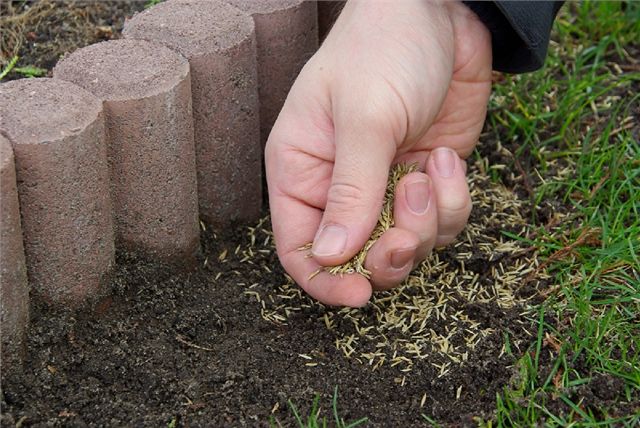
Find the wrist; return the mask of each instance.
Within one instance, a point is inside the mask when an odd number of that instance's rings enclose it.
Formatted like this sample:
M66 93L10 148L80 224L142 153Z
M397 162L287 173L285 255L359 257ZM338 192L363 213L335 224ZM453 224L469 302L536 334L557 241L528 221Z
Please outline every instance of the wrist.
M456 11L456 7L465 7L460 1L434 0L402 0L398 1L380 0L348 0L325 42L332 45L335 40L336 47L343 46L345 41L357 45L369 45L380 46L385 44L385 40L392 39L421 46L429 46L431 41L436 41L442 49L450 52L453 48L453 27L451 15Z
M405 17L419 17L435 23L439 23L446 22L453 3L462 4L460 1L434 0L402 0L398 1L386 0L347 0L340 16L349 21L358 20L365 21L373 25L381 23L391 23L395 22L409 24Z

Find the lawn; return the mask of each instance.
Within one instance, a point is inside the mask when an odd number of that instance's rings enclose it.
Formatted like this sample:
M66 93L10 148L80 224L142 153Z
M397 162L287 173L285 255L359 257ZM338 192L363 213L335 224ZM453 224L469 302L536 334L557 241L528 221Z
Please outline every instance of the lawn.
M485 134L508 147L513 159L510 163L520 177L516 187L525 192L536 209L531 212L532 235L517 237L539 253L540 267L552 277L552 285L543 293L547 300L532 309L539 318L536 337L524 354L517 354L520 376L496 396L496 419L478 422L495 426L528 425L540 423L562 426L636 425L640 420L640 98L640 4L636 2L586 2L567 4L557 20L546 66L543 70L524 76L501 76L493 94ZM603 384L597 392L584 386L593 382ZM601 403L607 399L615 399L616 405L610 407ZM489 148L481 148L477 157L491 153ZM494 179L502 180L501 173L494 173ZM544 215L550 206L554 215Z

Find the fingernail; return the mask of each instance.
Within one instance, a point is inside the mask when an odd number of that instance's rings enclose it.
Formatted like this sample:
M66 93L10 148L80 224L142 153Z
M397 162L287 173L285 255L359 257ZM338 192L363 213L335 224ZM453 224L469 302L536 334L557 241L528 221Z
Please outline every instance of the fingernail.
M435 166L440 176L444 178L448 178L452 176L454 172L456 159L454 158L457 156L452 150L448 149L439 149L432 152L434 159Z
M312 247L312 253L316 256L337 256L343 253L347 242L347 230L344 226L332 224L324 226L316 237Z
M390 258L390 262L392 267L396 269L404 268L408 263L412 262L415 255L416 248L409 248L407 249L403 249L395 250L391 253Z
M425 213L429 205L430 197L430 189L429 182L424 180L414 182L405 184L405 194L408 206L413 213L420 215Z

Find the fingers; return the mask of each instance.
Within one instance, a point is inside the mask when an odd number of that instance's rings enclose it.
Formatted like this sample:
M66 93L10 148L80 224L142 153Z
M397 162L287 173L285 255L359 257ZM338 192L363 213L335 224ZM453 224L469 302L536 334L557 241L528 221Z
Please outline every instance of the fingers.
M437 204L432 182L429 176L420 172L414 172L403 177L397 184L394 205L394 212L395 226L414 233L419 240L419 245L416 251L416 262L422 261L431 251L435 244L438 232L438 217Z
M372 247L369 251L364 267L372 273L371 282L375 290L384 290L392 288L401 282L409 273L413 267L416 259L416 252L421 243L419 237L415 233L399 228L391 228L384 233Z
M326 203L322 220L314 239L312 250L313 256L318 263L327 266L340 264L348 260L361 249L369 237L377 221L381 208L390 165L395 152L394 136L371 119L380 115L376 112L369 114L352 106L342 109L338 106L334 110L335 140L335 158L330 185L328 189Z
M372 289L368 280L359 274L345 275L332 275L322 270L321 266L311 258L306 257L307 251L298 251L280 256L283 265L293 278L301 278L296 281L311 297L325 304L335 306L360 307L365 306L371 297Z
M287 273L313 298L327 305L358 307L365 305L371 296L371 286L365 278L359 275L335 277L323 272L317 273L321 267L308 253L299 249L313 240L321 221L332 170L332 163L326 159L333 159L333 129L330 118L326 115L327 103L321 92L311 94L306 88L317 86L295 84L271 133L265 152L265 167L268 186L272 226L279 259Z
M432 181L436 199L438 232L435 245L439 247L449 244L463 229L469 217L472 207L462 159L451 149L442 147L433 150L427 160L426 171Z
M438 214L436 197L430 177L423 172L415 172L406 175L397 183L394 204L394 213L395 227L386 231L370 250L366 260L365 267L372 272L371 282L375 290L384 290L392 288L401 282L410 272L412 268L429 254L435 245L438 234Z
M365 278L359 275L332 276L325 272L316 273L322 268L313 258L309 257L308 251L303 251L299 249L312 240L318 224L322 215L322 211L312 207L302 201L279 192L274 189L270 194L272 224L279 258L284 268L296 282L312 297L325 304L339 306L360 307L367 303L371 295L371 286Z

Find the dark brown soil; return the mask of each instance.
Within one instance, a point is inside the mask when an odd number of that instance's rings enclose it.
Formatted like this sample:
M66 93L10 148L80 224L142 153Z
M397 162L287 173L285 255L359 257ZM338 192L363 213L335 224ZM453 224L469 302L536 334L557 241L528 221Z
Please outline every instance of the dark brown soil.
M347 358L334 345L336 334L326 328L322 319L328 309L316 305L294 314L285 326L265 321L256 302L237 281L238 276L248 283L259 281L254 290L267 295L271 286L286 282L273 252L255 258L256 267L266 263L274 268L271 276L257 268L252 271L231 253L224 264L211 264L192 273L172 275L161 266L124 255L119 257L120 267L113 283L115 298L98 306L96 310L77 314L61 314L42 309L36 310L29 333L29 354L23 374L8 374L3 381L3 427L22 420L24 425L41 424L160 426L176 418L180 425L217 426L232 424L267 425L271 416L285 425L294 422L286 401L291 399L306 413L316 393L323 394L322 406L326 413L335 386L339 387L339 408L341 416L347 420L367 416L371 422L400 425L420 423L422 413L444 421L470 424L473 416L487 415L494 406L495 394L509 379L514 357L497 357L510 324L518 315L516 310L503 312L485 304L470 309L482 324L497 330L484 340L462 368L440 379L428 359L415 362L403 385L398 381L404 374L396 367L383 366L374 371L368 366ZM225 248L248 245L249 237L244 227L216 239L208 232L203 242L206 249L205 257L214 258ZM299 356L312 354L318 366L307 366L308 360ZM456 401L457 385L463 385L463 395ZM519 327L512 335L526 335Z
M202 242L204 250L200 268L194 272L174 273L167 267L126 254L118 255L119 266L111 286L113 297L79 313L57 313L45 307L35 308L29 334L28 355L23 372L2 373L2 426L50 426L168 426L175 420L175 426L267 426L271 422L289 427L296 423L287 401L295 403L302 414L308 416L313 398L320 393L322 415L331 418L330 405L335 386L339 388L339 415L347 421L365 417L375 426L407 426L424 424L423 414L448 426L474 426L477 418L490 419L495 408L495 396L504 386L518 383L516 361L535 338L535 320L523 321L521 305L504 310L494 303L461 303L458 309L491 333L482 338L461 365L455 365L442 377L433 363L442 357L437 351L427 352L422 359L413 359L410 371L406 366L385 364L375 367L347 356L335 344L354 330L346 311L323 307L293 293L289 301L292 311L284 323L268 322L265 316L288 282L270 245L255 244L270 238L269 229L261 224L253 227L239 225L224 232L205 231ZM630 411L616 402L624 388L619 380L597 375L590 384L583 385L574 393L589 400L586 404ZM545 345L539 376L551 370L554 363L552 348ZM513 355L502 351L506 335L517 350ZM370 313L384 296L357 313ZM437 256L452 263L455 255L444 252ZM560 400L548 403L550 407L565 410ZM335 322L331 330L324 324L327 315ZM248 248L256 250L250 261L245 260ZM471 263L468 268L480 271L488 269ZM257 304L254 293L260 294L263 303ZM547 324L557 325L557 320L546 319ZM442 326L435 323L432 328L440 332ZM506 262L496 259L494 266Z

